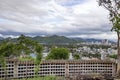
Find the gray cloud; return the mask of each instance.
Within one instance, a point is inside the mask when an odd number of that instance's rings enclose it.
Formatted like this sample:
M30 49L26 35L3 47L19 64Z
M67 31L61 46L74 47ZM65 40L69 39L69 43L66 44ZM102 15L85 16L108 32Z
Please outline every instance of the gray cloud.
M81 3L81 0L0 0L0 34L3 35L16 35L16 36L23 33L23 34L32 35L50 35L55 34L69 36L79 36L86 37L90 35L97 35L101 37L99 38L102 38L101 35L106 33L106 35L109 39L109 33L113 35L115 35L115 33L110 33L111 25L108 23L110 23L108 19L108 12L103 9L104 8L99 7L96 1L97 0L83 0Z

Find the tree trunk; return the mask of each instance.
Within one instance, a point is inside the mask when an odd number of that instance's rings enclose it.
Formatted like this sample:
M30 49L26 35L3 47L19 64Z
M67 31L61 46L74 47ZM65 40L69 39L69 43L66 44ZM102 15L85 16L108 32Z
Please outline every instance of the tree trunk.
M117 43L117 47L118 51L117 49L118 54L117 67L117 73L120 78L120 32L117 32L118 39Z

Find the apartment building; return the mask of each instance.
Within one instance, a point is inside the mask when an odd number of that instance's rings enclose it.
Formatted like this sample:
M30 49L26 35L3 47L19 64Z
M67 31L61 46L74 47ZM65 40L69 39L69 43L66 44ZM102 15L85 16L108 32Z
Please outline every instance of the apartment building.
M114 77L116 72L116 63L111 61L97 60L46 60L42 61L39 67L39 76L44 76L51 75L67 77L72 77L72 76L81 74L82 75L88 75L93 73L98 74L112 76ZM7 63L6 71L7 73L7 77L10 78L17 78L34 77L36 75L35 72L36 67L33 61L24 61L12 60L8 60ZM5 77L6 76L5 73L4 68L0 66L0 77L1 79Z

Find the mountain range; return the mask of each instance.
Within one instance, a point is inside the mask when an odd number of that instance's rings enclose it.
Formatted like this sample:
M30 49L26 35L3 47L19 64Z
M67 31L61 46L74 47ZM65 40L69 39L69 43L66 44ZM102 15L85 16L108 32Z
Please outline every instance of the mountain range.
M32 38L32 39L37 41L41 43L76 43L77 41L73 39L68 38L64 36L52 35L54 36L48 36L44 37L38 36Z
M38 41L40 43L46 43L44 44L51 43L74 43L87 42L102 42L102 39L86 38L77 38L79 37L75 38L70 38L63 36L54 35L50 36L41 37L43 36L29 37L27 37L33 40ZM0 36L0 41L8 39L15 42L16 40L16 38L12 38L8 37L10 38L5 38L5 39L1 37ZM116 43L113 41L107 40L111 43Z

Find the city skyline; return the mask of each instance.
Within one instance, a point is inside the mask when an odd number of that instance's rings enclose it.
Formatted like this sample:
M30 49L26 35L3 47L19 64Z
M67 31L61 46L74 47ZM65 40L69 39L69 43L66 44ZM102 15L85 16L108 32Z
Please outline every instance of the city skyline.
M112 26L109 20L109 12L107 12L104 8L99 6L97 0L15 0L9 1L11 0L0 0L0 36L3 37L15 37L21 35L19 34L24 34L32 36L38 36L55 35L60 35L70 37L77 37L88 38L107 39L116 40L117 38L117 36L115 32L112 32L110 31Z

